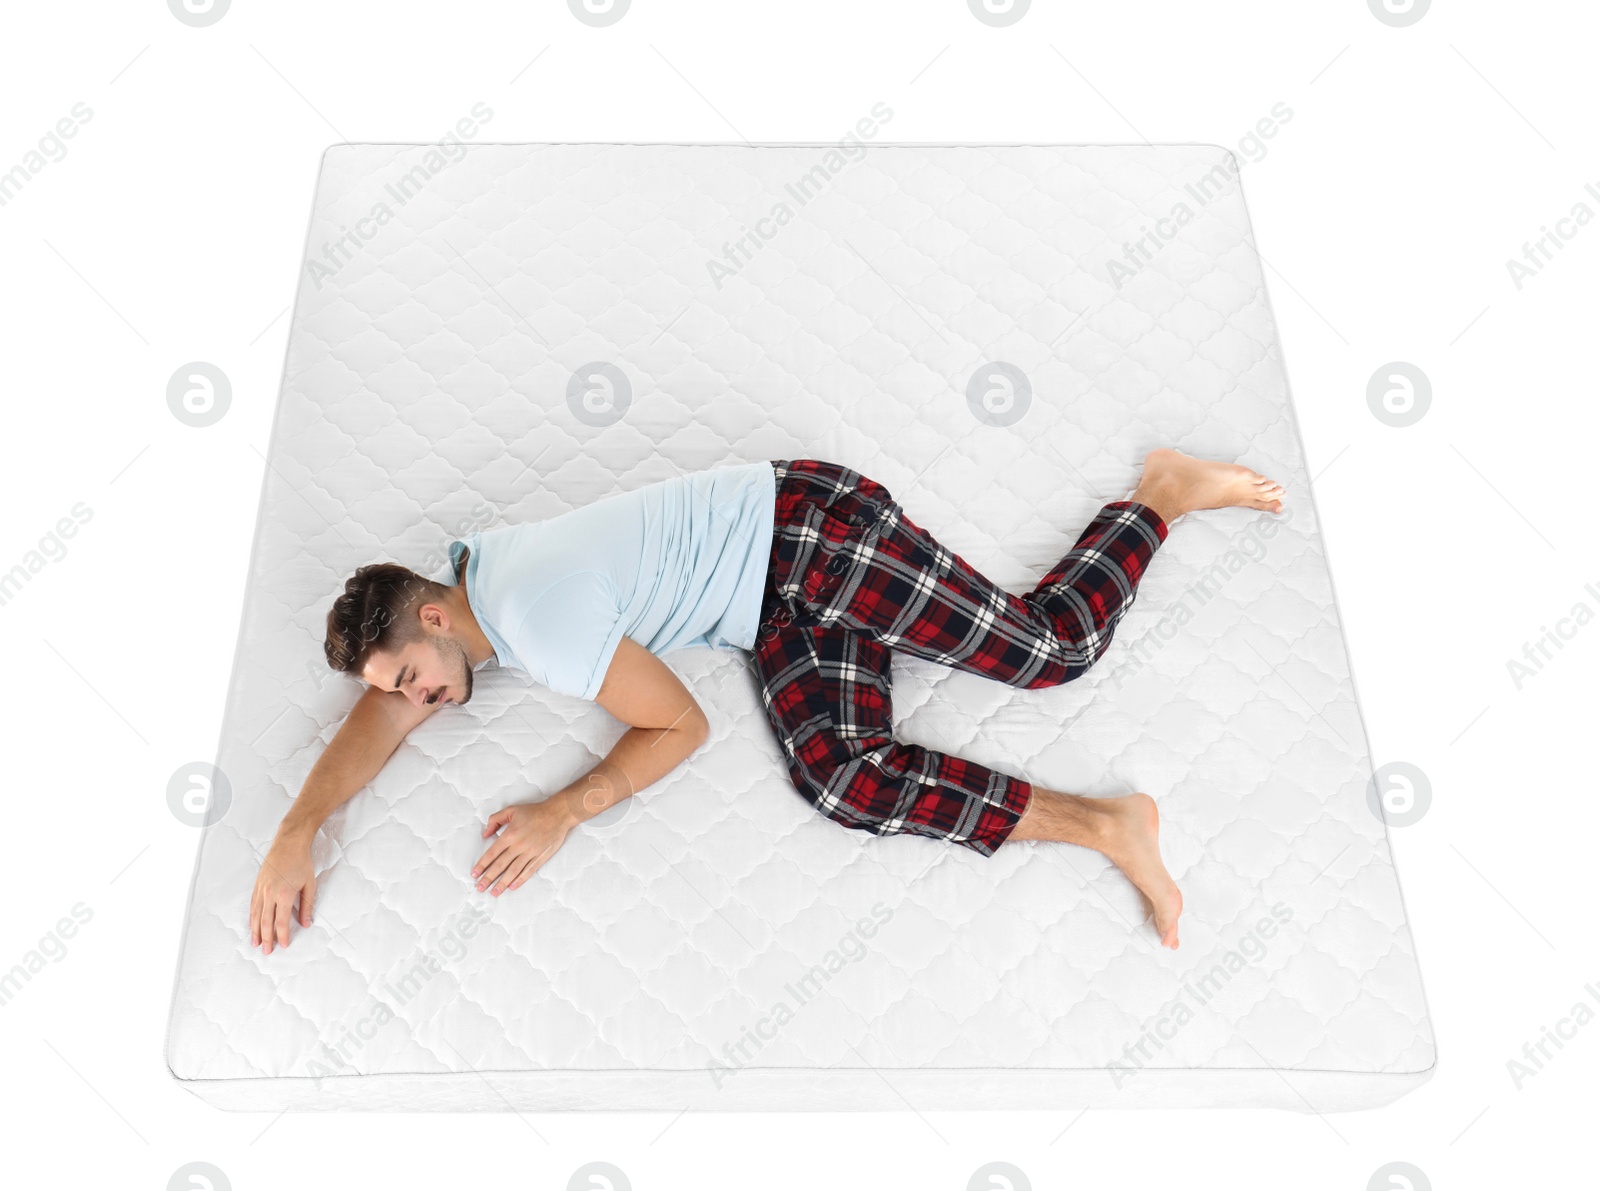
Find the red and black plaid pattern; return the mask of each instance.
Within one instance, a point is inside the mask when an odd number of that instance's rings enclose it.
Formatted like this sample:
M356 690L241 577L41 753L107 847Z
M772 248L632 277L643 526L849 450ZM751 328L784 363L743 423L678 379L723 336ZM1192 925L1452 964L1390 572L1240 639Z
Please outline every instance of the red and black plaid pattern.
M1031 783L964 759L895 740L891 734L890 650L898 650L1028 690L1059 685L1081 675L1105 650L1168 526L1151 508L1134 501L1105 504L1065 557L1026 596L1011 596L913 522L882 485L845 466L813 459L773 460L777 482L773 545L754 657L766 707L797 790L824 815L848 827L880 834L913 833L960 843L988 856L1006 839L1028 805Z

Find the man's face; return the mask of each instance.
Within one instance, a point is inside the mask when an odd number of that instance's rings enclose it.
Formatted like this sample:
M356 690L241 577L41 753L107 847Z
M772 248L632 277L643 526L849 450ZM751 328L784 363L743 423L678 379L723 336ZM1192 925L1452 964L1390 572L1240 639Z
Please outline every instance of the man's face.
M369 684L386 691L400 691L417 706L450 703L464 704L471 699L474 674L464 648L452 638L439 632L429 632L424 637L397 651L374 652L361 675Z

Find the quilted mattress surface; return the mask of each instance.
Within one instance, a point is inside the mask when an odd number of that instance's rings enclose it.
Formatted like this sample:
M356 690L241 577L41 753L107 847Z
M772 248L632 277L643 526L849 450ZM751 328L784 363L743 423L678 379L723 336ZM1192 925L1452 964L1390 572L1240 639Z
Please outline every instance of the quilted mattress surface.
M1432 1075L1434 1038L1386 829L1369 798L1372 766L1276 332L1233 155L1214 146L570 144L336 145L322 159L294 310L216 765L229 790L200 834L167 1031L172 1076L215 1105L232 1109L886 1109L1269 1106L1319 1113L1387 1103ZM682 768L579 829L533 881L499 900L476 892L469 874L491 811L547 795L588 770L625 729L602 710L492 666L479 672L473 701L430 717L318 835L316 923L269 957L248 945L248 895L280 819L363 687L322 662L323 618L357 566L386 559L441 577L452 537L566 510L658 479L724 463L807 456L844 462L887 485L911 517L1011 592L1030 590L1103 503L1129 494L1147 451L1161 445L1248 464L1287 485L1286 512L1204 511L1177 521L1105 656L1071 685L1030 692L896 655L893 686L897 734L1074 793L1156 797L1166 861L1187 897L1178 951L1160 948L1135 889L1095 852L1057 844L1011 843L991 857L912 836L879 838L821 819L789 784L747 653L693 649L666 655L712 720L711 738Z

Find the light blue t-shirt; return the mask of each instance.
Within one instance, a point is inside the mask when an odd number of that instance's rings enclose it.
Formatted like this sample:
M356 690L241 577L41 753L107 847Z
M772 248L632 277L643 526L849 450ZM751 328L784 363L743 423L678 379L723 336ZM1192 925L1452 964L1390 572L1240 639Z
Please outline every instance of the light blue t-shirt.
M610 496L549 519L473 533L450 543L448 572L439 580L454 584L462 548L470 549L465 578L468 601L500 664L518 669L552 690L591 701L597 695L621 637L629 637L657 655L689 646L752 649L755 643L773 538L776 480L771 461L712 468Z

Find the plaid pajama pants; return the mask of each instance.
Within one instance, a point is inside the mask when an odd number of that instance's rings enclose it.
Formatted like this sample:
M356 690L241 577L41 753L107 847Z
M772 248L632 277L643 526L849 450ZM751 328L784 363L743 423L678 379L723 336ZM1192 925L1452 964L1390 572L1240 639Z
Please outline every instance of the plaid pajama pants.
M1129 499L1105 504L1071 549L1031 592L1018 598L1003 590L909 519L884 486L842 465L812 459L774 460L777 488L773 541L754 659L765 705L796 789L821 813L846 827L882 834L912 833L962 844L988 856L1004 841L1024 814L1032 784L970 761L892 738L889 652L897 650L1028 690L1060 685L1084 673L1105 651L1168 527L1151 508Z

